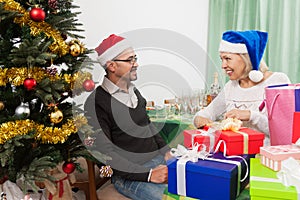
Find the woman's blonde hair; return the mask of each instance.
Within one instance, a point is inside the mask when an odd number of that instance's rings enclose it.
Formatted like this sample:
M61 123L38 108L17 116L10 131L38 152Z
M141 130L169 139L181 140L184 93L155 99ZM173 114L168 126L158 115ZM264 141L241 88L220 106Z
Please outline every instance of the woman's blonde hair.
M244 53L246 54L239 54L245 63L246 67L245 68L244 76L242 77L248 77L249 74L252 69L252 64L248 53ZM268 71L268 67L263 59L260 62L259 70L263 73L266 73L264 72Z

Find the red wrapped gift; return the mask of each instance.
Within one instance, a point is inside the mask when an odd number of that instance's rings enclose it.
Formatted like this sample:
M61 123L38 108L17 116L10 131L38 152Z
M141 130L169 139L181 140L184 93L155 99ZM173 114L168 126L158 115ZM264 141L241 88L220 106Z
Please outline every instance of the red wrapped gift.
M238 131L226 130L222 130L220 137L220 140L224 140L226 144L226 148L227 148L226 153L227 155L231 155L252 154L256 154L260 152L260 147L263 146L264 134L264 133L259 132L249 128L241 127ZM224 145L220 145L220 151L224 153Z
M300 137L300 125L299 127L300 119L300 112L294 112L293 121L293 132L292 139L292 143L296 143L297 141Z
M196 143L200 144L204 144L206 148L206 151L209 152L214 150L217 143L220 135L220 131L212 130L204 130L199 129L195 130L185 130L183 131L184 139L184 146L187 148L192 148L192 146ZM202 146L198 147L201 148Z

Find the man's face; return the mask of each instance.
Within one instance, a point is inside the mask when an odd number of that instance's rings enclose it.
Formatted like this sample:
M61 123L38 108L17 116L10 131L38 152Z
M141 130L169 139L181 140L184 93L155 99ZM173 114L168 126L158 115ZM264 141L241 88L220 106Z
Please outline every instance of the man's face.
M138 65L136 61L136 55L133 49L129 48L131 49L128 49L123 52L113 60L117 65L115 72L115 75L119 77L121 79L126 79L129 81L133 81L137 79L137 69Z

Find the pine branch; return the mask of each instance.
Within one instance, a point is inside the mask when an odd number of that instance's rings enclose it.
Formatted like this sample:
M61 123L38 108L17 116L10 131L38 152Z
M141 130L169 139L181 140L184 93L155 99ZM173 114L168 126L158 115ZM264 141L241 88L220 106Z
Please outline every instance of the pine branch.
M43 65L53 59L58 55L50 53L47 52L49 45L50 47L51 41L49 40L47 41L41 37L38 37L31 40L27 39L24 39L22 43L20 44L18 48L16 47L11 50L10 58L11 58L12 63L13 63L18 66L30 66Z
M31 162L29 166L24 166L17 174L17 179L20 179L24 181L22 182L23 186L22 188L26 191L26 186L29 184L36 193L38 189L34 181L38 181L42 182L47 179L54 182L55 178L50 175L49 171L57 166L57 163L53 162L53 159L49 156L45 156L40 158L36 158Z
M32 139L32 135L30 134L26 135L22 135L14 137L13 139L8 141L2 145L0 145L0 153L1 165L2 167L6 167L10 162L14 162L14 159L12 159L16 156L14 154L16 153L15 149L18 148L23 147L24 145L24 143L20 140L27 140Z
M1 3L0 4L0 23L4 23L2 22L6 20L8 21L12 21L15 17L21 16L20 15L18 12L5 10L4 7L5 3L3 2ZM1 28L2 30L2 26L0 26Z
M61 95L64 91L65 87L65 83L64 82L60 80L56 81L50 81L50 79L48 78L46 78L42 80L36 88L36 96L40 98L46 106L47 104L59 102L60 98L62 98L62 95Z

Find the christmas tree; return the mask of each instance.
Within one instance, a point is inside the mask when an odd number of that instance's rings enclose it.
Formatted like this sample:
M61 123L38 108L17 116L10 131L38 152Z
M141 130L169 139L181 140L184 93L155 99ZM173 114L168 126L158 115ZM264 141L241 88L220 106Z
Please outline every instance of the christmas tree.
M76 165L75 159L81 156L95 160L89 153L85 145L92 145L93 141L91 136L94 132L88 124L88 120L84 115L82 109L71 100L75 96L87 91L92 91L95 86L90 73L83 70L93 67L93 62L88 55L93 51L84 47L80 40L84 38L77 33L84 31L78 28L81 24L76 17L80 12L73 11L79 6L73 5L72 0L0 0L0 160L1 164L0 173L0 184L7 180L14 182L21 178L25 184L35 187L36 182L53 179L49 171L65 161L64 169L65 173L72 173L74 167L81 168Z

